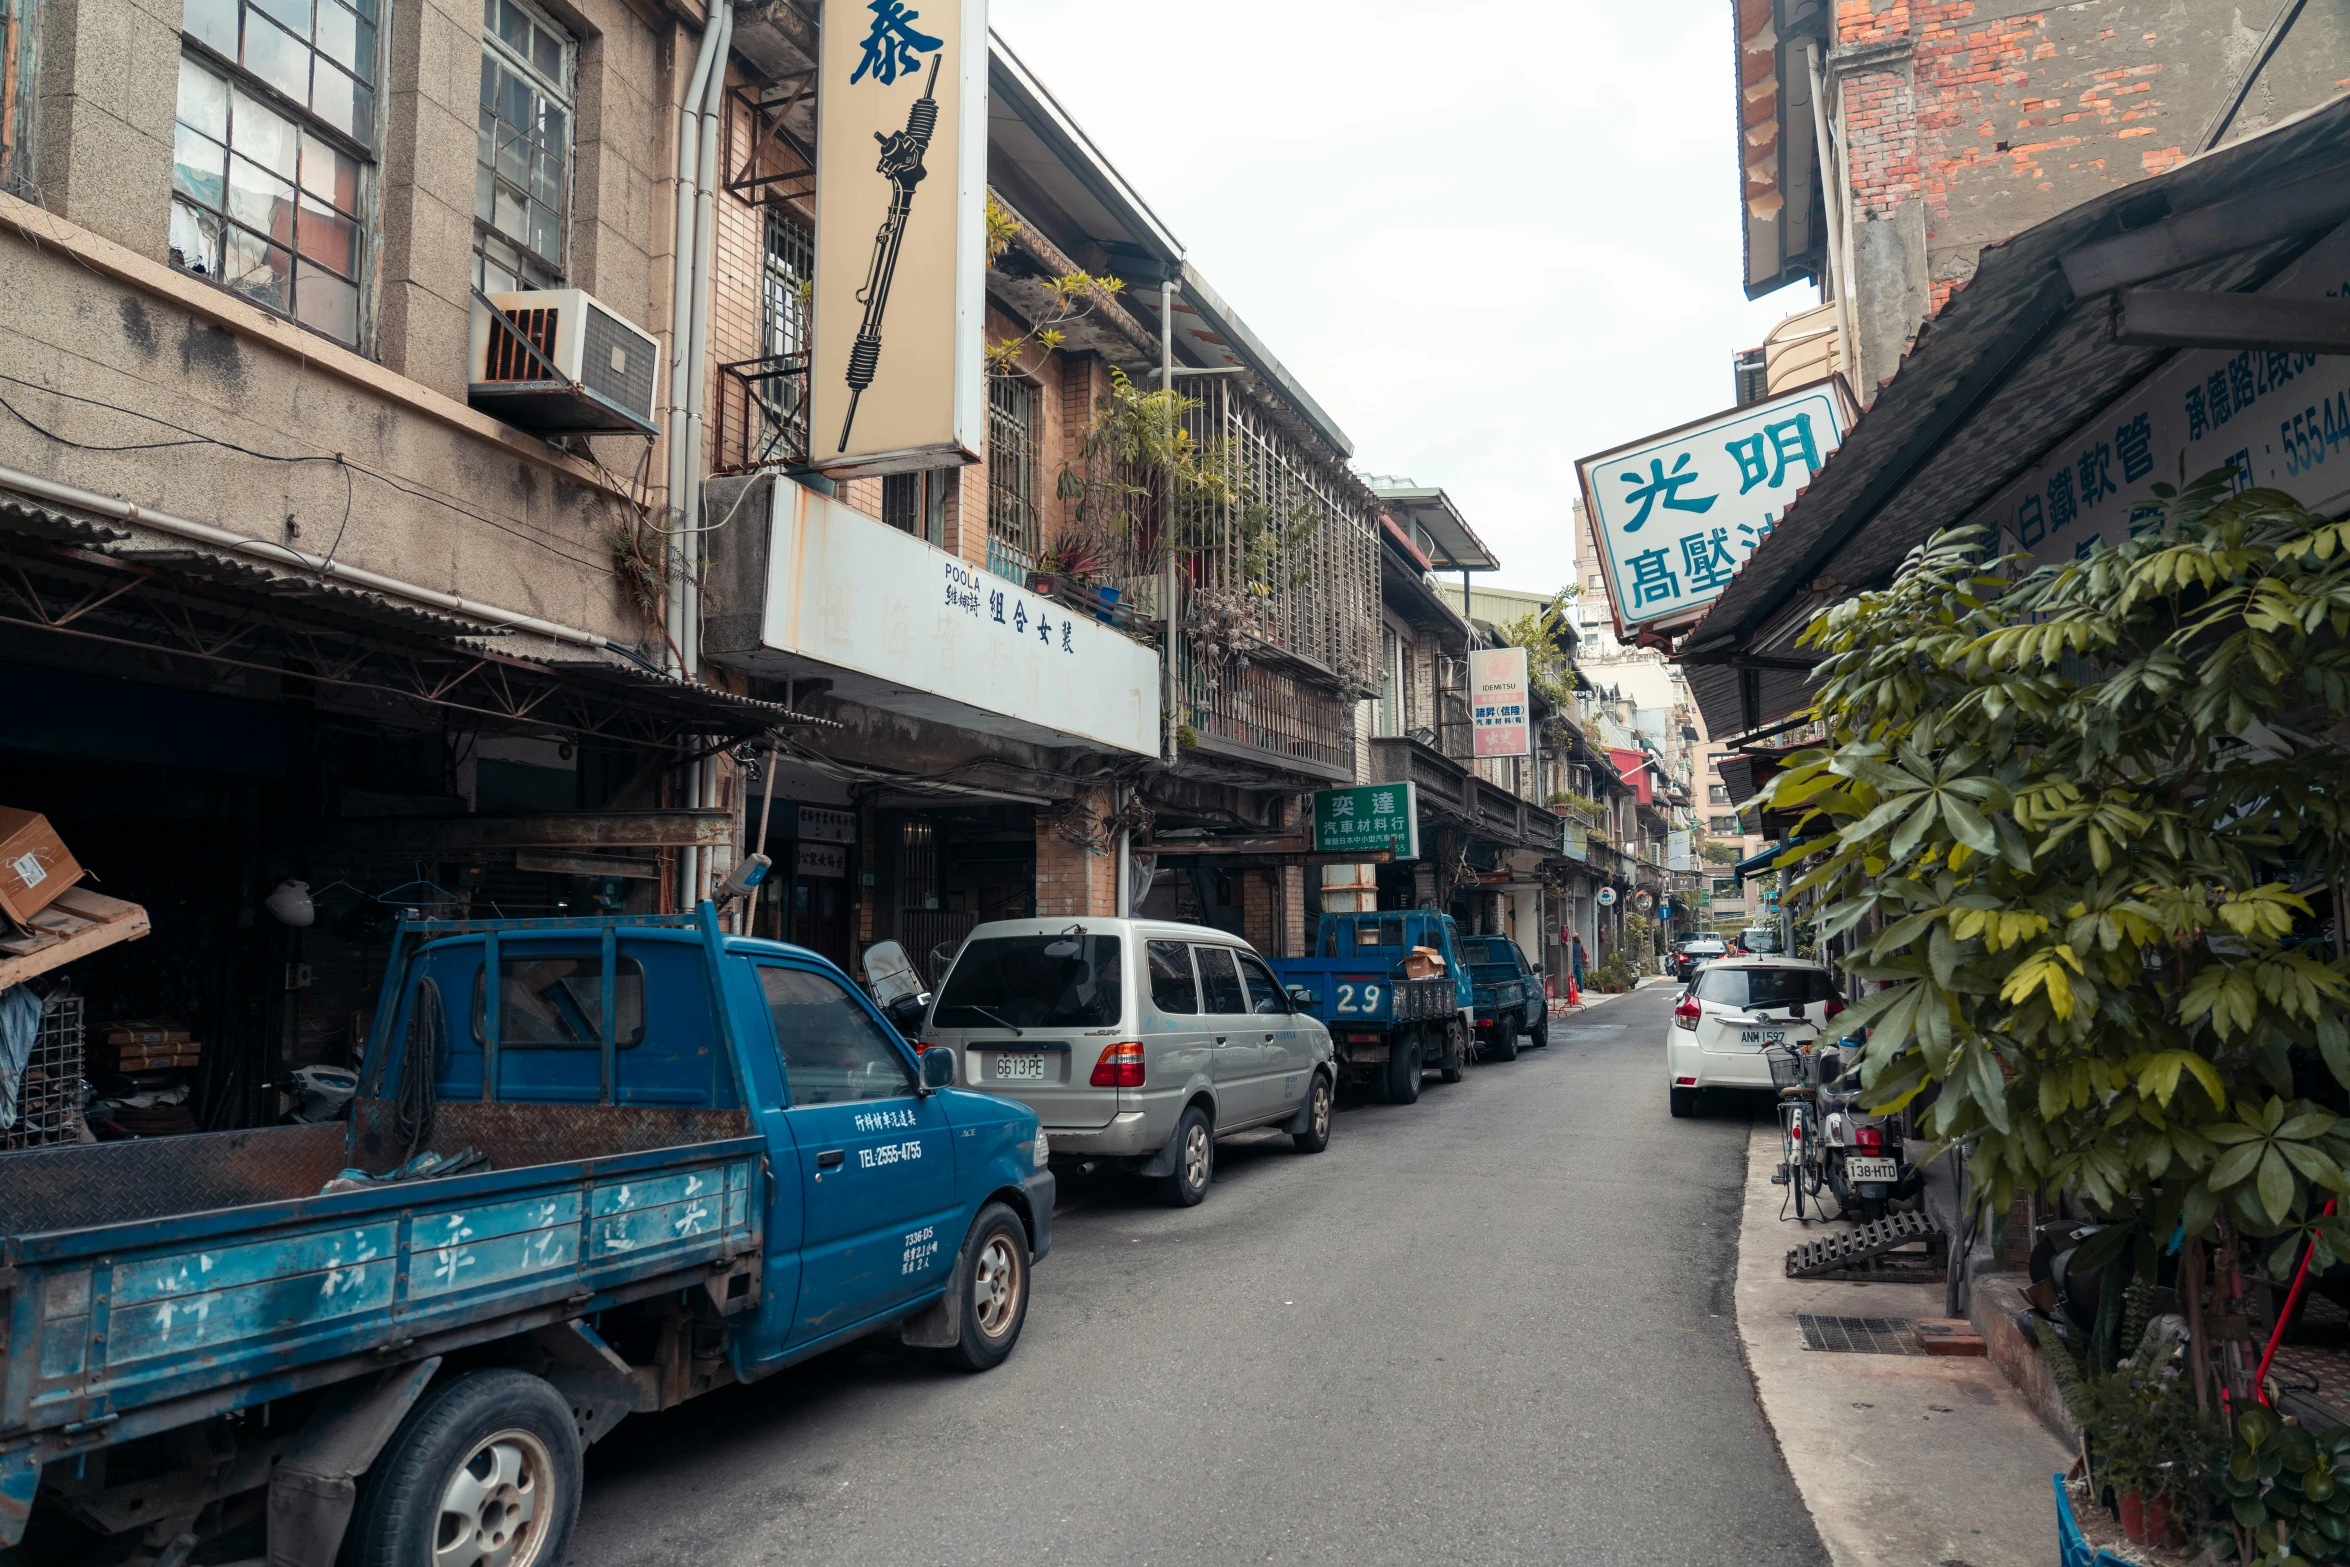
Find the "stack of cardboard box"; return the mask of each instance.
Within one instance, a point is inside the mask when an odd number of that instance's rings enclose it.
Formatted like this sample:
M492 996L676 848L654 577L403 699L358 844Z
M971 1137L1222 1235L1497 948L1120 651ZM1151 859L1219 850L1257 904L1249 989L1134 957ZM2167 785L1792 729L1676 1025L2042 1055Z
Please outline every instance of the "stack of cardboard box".
M188 1029L150 1021L124 1020L105 1025L101 1043L95 1053L100 1069L109 1068L129 1085L130 1093L121 1093L123 1084L108 1080L108 1093L116 1102L106 1118L121 1129L141 1136L180 1135L199 1129L188 1107L190 1073L201 1064L202 1048Z

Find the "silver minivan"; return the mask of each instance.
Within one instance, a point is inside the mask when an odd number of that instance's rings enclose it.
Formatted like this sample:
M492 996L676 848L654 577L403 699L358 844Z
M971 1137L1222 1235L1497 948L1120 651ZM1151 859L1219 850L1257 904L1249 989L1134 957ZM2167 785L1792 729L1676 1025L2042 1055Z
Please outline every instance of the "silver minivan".
M1318 1020L1301 1011L1260 956L1245 941L1217 929L1174 922L1092 916L985 922L964 942L928 1010L921 1041L955 1049L960 1087L1014 1097L1039 1112L1056 1162L1091 1161L1156 1179L1168 1200L1185 1207L1201 1201L1212 1177L1215 1139L1253 1128L1284 1128L1302 1152L1321 1152L1331 1134L1335 1082L1330 1035Z

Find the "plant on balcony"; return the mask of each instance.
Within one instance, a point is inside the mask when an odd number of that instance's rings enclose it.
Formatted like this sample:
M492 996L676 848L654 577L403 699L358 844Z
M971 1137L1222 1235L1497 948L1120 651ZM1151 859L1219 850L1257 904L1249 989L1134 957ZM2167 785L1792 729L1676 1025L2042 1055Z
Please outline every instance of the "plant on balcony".
M1036 280L1046 295L1045 308L1024 332L985 342L984 355L989 375L1014 376L1021 374L1021 359L1036 347L1050 354L1066 342L1065 326L1100 309L1125 288L1123 281L1113 275L1095 275L1075 269L1060 276ZM988 268L992 269L1019 236L1020 221L998 203L992 191L986 196L985 211Z
M2156 529L2054 565L1986 557L1980 529L1946 531L1912 552L1889 586L1824 610L1803 635L1823 656L1816 710L1826 735L1770 784L1768 805L1803 814L1794 836L1813 845L1795 890L1819 896L1822 934L1857 934L1850 970L1882 987L1836 1020L1836 1034L1869 1034L1862 1069L1871 1105L1890 1110L1938 1088L1923 1128L1946 1146L1970 1146L1970 1183L1986 1216L2005 1212L2019 1191L2068 1192L2111 1225L2083 1245L2073 1265L2153 1282L2161 1253L2180 1235L2179 1295L2194 1334L2189 1369L2197 1408L2215 1409L2214 1307L2239 1296L2240 1262L2263 1258L2271 1276L2287 1276L2306 1246L2317 1271L2350 1257L2350 1221L2328 1205L2350 1190L2350 1125L2304 1091L2310 1069L2350 1086L2350 965L2299 889L2341 889L2350 854L2343 719L2350 714L2350 522L2327 521L2275 489L2230 494L2235 475L2223 468L2181 488L2157 486L2167 513ZM2089 1369L2111 1366L2110 1332Z
M1563 807L1587 817L1596 818L1604 814L1604 808L1600 802L1582 794L1563 790L1552 793L1544 803L1552 807Z

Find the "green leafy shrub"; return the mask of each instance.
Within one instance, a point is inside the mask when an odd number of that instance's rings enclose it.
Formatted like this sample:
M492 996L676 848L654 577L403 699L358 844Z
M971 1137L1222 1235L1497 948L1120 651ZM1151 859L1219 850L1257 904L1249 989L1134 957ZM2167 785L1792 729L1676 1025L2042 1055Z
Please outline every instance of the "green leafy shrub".
M2215 1555L2234 1554L2240 1562L2266 1567L2285 1562L2324 1564L2350 1563L2350 1427L2317 1436L2292 1420L2255 1405L2237 1416L2237 1441L2226 1465L2214 1472L2212 1486L2219 1507L2203 1538Z

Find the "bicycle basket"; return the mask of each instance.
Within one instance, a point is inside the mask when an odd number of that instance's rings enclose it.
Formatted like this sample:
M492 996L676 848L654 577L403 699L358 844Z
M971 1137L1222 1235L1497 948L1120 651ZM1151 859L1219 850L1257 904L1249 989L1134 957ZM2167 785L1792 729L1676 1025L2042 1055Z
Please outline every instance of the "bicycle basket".
M1806 1080L1804 1058L1795 1050L1782 1044L1766 1047L1764 1054L1770 1069L1774 1088L1783 1089L1803 1086Z

